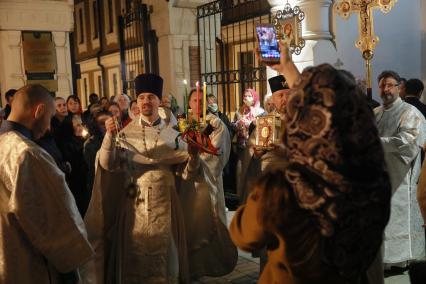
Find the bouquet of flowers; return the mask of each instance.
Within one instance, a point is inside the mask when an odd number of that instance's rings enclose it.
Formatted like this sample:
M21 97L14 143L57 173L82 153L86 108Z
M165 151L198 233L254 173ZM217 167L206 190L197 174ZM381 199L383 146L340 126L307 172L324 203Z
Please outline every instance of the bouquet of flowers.
M201 153L206 153L218 156L219 149L213 145L209 136L214 130L213 126L208 122L206 124L204 128L200 123L194 120L188 120L184 117L178 117L178 130L180 133L176 138L175 142L176 144L176 149L178 149L178 139L181 138L185 142L190 145L198 148Z

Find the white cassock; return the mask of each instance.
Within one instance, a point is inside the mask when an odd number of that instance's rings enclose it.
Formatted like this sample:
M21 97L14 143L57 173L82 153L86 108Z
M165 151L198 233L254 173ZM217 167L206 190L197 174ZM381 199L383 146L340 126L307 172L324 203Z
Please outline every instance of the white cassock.
M424 230L419 208L416 197L417 184L420 172L421 161L420 149L423 145L425 141L426 127L426 123L422 114L413 106L404 102L399 97L387 110L382 105L374 110L378 129L382 142L383 148L392 186L391 213L390 220L385 230L384 255L384 263L390 264L403 262L424 257L425 251L425 245Z
M269 171L273 171L277 169L284 170L287 166L287 159L284 146L281 141L284 130L283 119L278 112L275 111L269 115L273 114L280 119L279 125L276 125L276 130L279 134L279 139L276 144L277 148L273 150L266 151L262 156L256 157L254 149L256 145L256 135L257 129L254 129L249 138L248 145L244 151L242 161L242 168L240 177L236 177L240 179L238 193L241 198L241 203L245 203L248 196L253 188L253 184L258 180L260 174L263 174Z
M127 125L120 133L127 139L120 141L120 148L116 148L112 137L107 134L100 149L92 197L85 219L90 240L96 250L96 260L86 265L83 271L84 283L114 283L173 284L187 282L186 244L182 213L176 190L176 174L179 169L191 164L184 142L175 150L175 139L178 134L171 125L162 120L159 124L147 127L140 117ZM128 189L132 179L140 191L134 196L129 195Z
M0 135L0 260L0 283L15 283L19 284L34 283L60 283L58 272L65 273L74 270L88 261L93 255L93 251L87 239L85 226L78 211L73 197L66 184L64 174L56 165L52 157L35 143L15 131L11 131Z
M227 228L223 183L222 176L223 170L229 158L231 145L230 136L224 123L216 115L209 113L205 119L213 126L214 130L209 136L213 145L219 149L220 156L204 153L200 154L200 166L197 172L192 174L193 178L184 182L180 188L179 195L183 208L188 250L189 266L189 270L192 277L209 276L221 276L230 273L235 267L237 260L237 250L230 238Z

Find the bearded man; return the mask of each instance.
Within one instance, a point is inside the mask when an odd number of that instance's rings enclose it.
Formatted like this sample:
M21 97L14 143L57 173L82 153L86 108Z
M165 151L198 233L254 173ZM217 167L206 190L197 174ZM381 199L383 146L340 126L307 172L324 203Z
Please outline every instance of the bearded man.
M418 204L416 199L417 183L420 171L421 148L425 143L426 123L424 117L414 106L402 101L399 95L401 79L395 71L383 71L378 78L380 94L384 104L374 110L378 129L381 139L392 186L391 217L385 231L384 252L384 263L388 266L405 266L407 262L418 259L424 256L425 248L424 232L422 228L422 221Z

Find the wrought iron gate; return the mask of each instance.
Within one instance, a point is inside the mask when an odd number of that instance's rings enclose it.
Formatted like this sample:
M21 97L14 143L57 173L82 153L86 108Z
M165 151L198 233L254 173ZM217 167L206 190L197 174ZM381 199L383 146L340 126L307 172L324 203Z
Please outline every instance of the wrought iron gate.
M256 39L255 26L259 23L271 23L270 7L267 0L219 0L197 7L197 14L198 40L200 52L201 80L207 82L209 92L214 94L218 97L220 109L229 114L236 112L242 101L242 95L245 89L252 88L256 90L261 98L266 94L266 68L255 57Z
M158 39L155 30L151 30L148 6L139 2L133 1L131 6L127 10L128 12L119 17L119 36L120 50L121 72L121 76L123 84L123 93L126 93L134 98L134 79L138 74L145 73L152 73L159 74L158 53Z

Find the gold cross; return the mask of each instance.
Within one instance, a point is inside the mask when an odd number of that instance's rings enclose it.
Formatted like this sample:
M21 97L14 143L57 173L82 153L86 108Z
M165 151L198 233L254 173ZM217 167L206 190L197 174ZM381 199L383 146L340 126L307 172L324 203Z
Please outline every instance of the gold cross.
M334 6L335 12L344 19L348 19L352 13L359 13L359 37L355 44L357 48L361 50L363 58L366 60L367 74L367 87L371 90L371 60L373 57L375 46L379 42L379 38L374 34L373 15L373 8L379 8L384 13L388 13L393 7L398 0L337 0Z
M335 9L338 14L343 18L348 19L352 13L359 13L359 38L356 43L356 47L360 49L362 53L368 50L373 52L375 47L378 42L378 37L374 33L374 29L372 12L374 8L379 8L384 13L388 13L393 7L398 0L338 0L335 5Z

